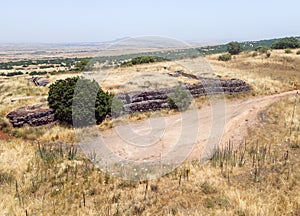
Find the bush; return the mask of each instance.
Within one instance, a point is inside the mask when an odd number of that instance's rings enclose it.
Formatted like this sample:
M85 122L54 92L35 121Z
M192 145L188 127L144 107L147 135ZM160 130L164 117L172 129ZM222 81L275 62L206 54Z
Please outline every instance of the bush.
M285 49L289 48L291 49L295 48L299 48L300 46L299 40L297 38L293 37L288 37L286 38L280 39L280 40L272 44L271 48L274 49Z
M184 87L180 86L176 86L173 92L173 93L170 94L167 101L169 105L170 108L173 109L181 111L185 111L189 106L191 103L191 99L192 101L190 94L187 92L189 91L182 88Z
M91 61L91 58L86 58L82 59L78 62L75 65L75 69L73 70L81 72L85 70L90 70L93 68L91 67L93 66L89 65Z
M299 50L295 53L298 55L300 55L300 50Z
M235 42L229 42L231 43L227 44L227 51L232 55L236 55L242 52L243 50L243 45L241 43Z
M221 61L227 61L231 60L232 57L231 54L227 53L228 54L223 54L218 57L218 60Z
M263 46L259 46L255 48L255 52L256 51L260 53L267 53L267 52L269 49L267 47Z
M252 57L254 57L258 56L258 53L257 52L253 52L252 55Z
M138 57L133 58L130 60L122 63L121 66L125 67L141 64L145 64L157 62L167 61L168 60L162 57L152 56L140 56Z
M40 69L44 69L53 68L55 66L53 65L42 65L41 64Z
M11 77L16 76L23 75L24 73L20 71L16 71L18 72L11 72L6 74L7 77Z
M29 73L30 76L41 75L45 75L48 73L44 71L39 72L35 71L33 71Z
M285 49L285 53L287 54L291 54L292 52L292 50L290 49Z
M64 80L59 80L54 83L50 85L49 90L48 97L49 107L54 109L56 119L63 123L72 124L76 122L75 126L82 127L102 122L105 119L106 115L110 115L111 109L111 103L113 96L112 94L103 91L95 80L91 81L92 80L76 77L68 78Z
M268 50L266 53L266 57L269 58L271 55L271 51Z

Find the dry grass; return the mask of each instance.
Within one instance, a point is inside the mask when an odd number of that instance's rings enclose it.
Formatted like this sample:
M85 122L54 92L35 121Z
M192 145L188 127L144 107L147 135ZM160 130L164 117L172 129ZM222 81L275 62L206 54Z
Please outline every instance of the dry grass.
M251 84L254 90L250 93L235 95L226 95L226 99L233 100L259 95L266 95L300 88L300 56L295 54L286 54L282 51L272 51L271 58L266 58L264 54L253 57L251 51L234 57L230 62L221 62L217 60L218 55L212 55L205 58L187 59L174 62L165 62L142 65L126 68L120 68L109 70L103 70L96 74L88 75L96 78L104 89L115 92L120 92L140 89L153 89L175 85L179 82L185 82L192 83L196 80L191 80L183 77L171 78L167 75L177 70L184 70L200 76L226 78L240 78ZM0 78L0 89L2 93L0 96L0 112L1 122L8 123L3 117L9 112L21 106L37 104L43 103L47 106L46 96L47 98L48 87L36 87L29 81L25 80L26 76L7 78ZM32 129L27 127L19 129L14 129L9 126L6 130L12 134L27 139L45 142L59 138L62 142L69 143L75 143L74 132L70 127L56 125ZM60 74L47 78L52 82L72 76L76 76L80 74ZM143 120L154 113L146 113L144 114L134 114L128 117L131 120ZM194 100L199 108L209 103L208 98L202 97ZM102 129L112 128L115 123L111 120L107 120L98 127ZM25 100L20 100L16 102L10 102L12 98L26 97L27 96L33 96L33 98ZM170 114L173 112L167 111L162 111Z
M32 128L27 127L19 129L7 128L8 132L20 137L6 142L0 140L0 193L2 198L0 202L0 215L32 215L225 215L300 215L299 185L300 171L299 155L300 151L300 115L299 98L292 97L278 102L259 114L257 124L250 128L245 138L247 144L242 143L240 148L224 148L208 163L200 167L196 161L189 161L170 174L148 183L149 186L145 196L147 182L133 182L120 180L107 175L96 168L79 151L75 152L71 145L48 145L59 141L70 144L76 143L73 129L55 124L44 127ZM215 70L215 73L223 78L240 78L250 83L254 89L253 95L265 95L299 88L300 77L300 57L292 54L287 55L280 51L273 51L271 57L267 59L262 56L252 57L251 53L245 53L226 63L217 61L217 55L208 56L207 59ZM1 95L0 116L3 116L16 107L46 102L47 88L36 87L19 77L6 80L0 80ZM11 97L30 96L38 96L29 101L10 102ZM137 121L149 117L150 113L133 115L129 117L130 121ZM113 120L107 120L98 128L105 129L110 127L114 124ZM199 106L208 101L204 98L199 98ZM187 180L186 170L191 170ZM37 142L42 144L39 150ZM185 65L191 64L186 60Z
M237 56L234 56L232 60L228 62L222 62L217 60L219 55L213 55L206 57L206 58L211 65L216 74L220 75L223 78L239 78L247 82L252 86L254 90L253 95L264 95L298 89L300 88L300 56L295 54L284 54L284 51L280 50L279 51L275 50L277 51L272 51L271 57L267 59L265 55L259 55L256 57L252 57L252 52L247 52Z
M0 188L4 198L0 204L3 215L22 215L27 210L29 215L35 214L40 215L142 215L225 215L297 215L299 211L300 200L298 193L300 187L298 181L300 176L299 149L299 136L300 109L296 107L296 111L293 119L292 132L290 136L290 124L296 98L288 98L273 105L258 117L258 124L250 128L246 141L246 148L243 143L239 149L219 152L211 162L199 167L196 161L187 162L172 173L148 183L149 186L145 198L146 182L133 182L120 180L104 174L83 158L80 152L71 157L69 153L69 146L46 146L41 155L37 146L33 146L20 140L14 140L8 143L1 143L1 176L12 176L1 183ZM185 170L190 169L188 180ZM286 113L281 113L284 107ZM60 147L64 156L61 155Z
M158 63L146 64L131 66L133 67L120 67L112 69L102 69L92 74L85 76L88 78L93 78L97 80L100 84L103 89L111 91L115 93L120 93L132 91L153 90L160 88L176 86L179 82L186 83L196 83L198 80L192 80L185 77L171 77L168 73L173 73L178 70L183 70L187 71L186 68L181 65L177 62L162 62Z

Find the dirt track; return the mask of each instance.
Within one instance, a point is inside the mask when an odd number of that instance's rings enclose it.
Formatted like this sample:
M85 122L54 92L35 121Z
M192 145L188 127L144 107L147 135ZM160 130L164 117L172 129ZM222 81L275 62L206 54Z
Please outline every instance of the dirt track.
M138 122L115 127L107 131L101 132L101 142L105 143L105 148L96 148L97 154L101 155L108 160L113 158L124 159L132 161L148 161L163 160L167 161L188 159L206 159L212 156L213 150L216 146L226 143L229 139L236 144L242 142L248 127L255 123L257 115L273 103L285 97L295 95L298 91L291 91L274 95L235 101L226 103L222 101L198 110L193 110L175 115L164 117L158 117L152 118Z

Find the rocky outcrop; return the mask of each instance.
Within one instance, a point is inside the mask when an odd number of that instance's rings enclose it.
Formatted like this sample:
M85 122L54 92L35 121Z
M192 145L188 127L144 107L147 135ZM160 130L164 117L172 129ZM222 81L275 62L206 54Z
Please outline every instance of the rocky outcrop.
M139 92L134 92L116 95L116 97L124 103L123 112L128 113L154 111L162 109L169 108L169 106L167 102L169 95L173 92L172 88L159 89L159 90ZM207 95L212 94L221 94L219 93L231 94L247 92L251 90L251 86L241 80L237 79L224 80L220 80L208 78L202 78L201 82L192 85L188 84L183 85L183 89L185 89L190 93L192 97L198 97Z
M14 127L23 127L24 125L35 126L39 126L44 125L55 122L54 111L53 109L43 109L42 110L41 105L37 105L33 106L30 106L18 108L17 110L10 112L7 116L11 123Z
M123 105L123 113L145 112L150 111L155 111L170 108L168 103L168 99L173 90L172 88L157 89L159 90L137 92L133 92L115 95L117 96L115 97L122 101ZM192 85L188 84L182 86L190 93L192 97L198 97L211 94L221 94L219 93L231 94L247 92L251 90L251 88L248 84L241 80L236 79L224 80L210 79L206 78L202 78L200 82ZM7 117L10 121L14 127L21 127L25 125L33 126L37 126L44 125L55 122L55 117L53 109L42 109L42 105L32 106L22 107L8 114Z
M33 77L27 80L31 80L36 86L45 86L49 84L49 81L45 79L42 78L44 77Z

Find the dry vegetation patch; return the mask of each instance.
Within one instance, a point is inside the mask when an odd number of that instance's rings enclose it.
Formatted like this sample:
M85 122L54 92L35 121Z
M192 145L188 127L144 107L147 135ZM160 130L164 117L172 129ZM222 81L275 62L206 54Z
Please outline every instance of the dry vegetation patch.
M300 200L298 194L300 187L298 181L300 173L299 153L299 135L300 109L295 106L295 101L299 104L299 98L291 97L276 103L260 114L256 125L250 129L244 141L239 148L234 148L232 143L227 145L217 153L211 161L203 166L199 166L197 161L187 162L169 174L156 180L143 182L124 181L105 174L86 159L75 146L66 146L62 144L36 145L32 146L19 140L8 143L1 143L1 161L5 164L0 171L1 181L0 188L5 197L0 205L3 213L25 214L26 209L29 214L51 215L55 214L72 215L76 214L85 215L190 215L224 214L229 215L298 215ZM286 113L281 113L284 108Z
M278 102L259 114L256 125L250 128L243 143L230 143L218 151L209 163L199 167L197 161L189 161L169 174L156 180L145 182L124 181L105 174L86 159L74 144L76 139L72 128L58 124L33 128L12 129L4 118L0 119L1 130L22 139L0 140L0 192L2 196L0 203L0 215L75 215L263 215L300 215L299 185L300 171L299 155L300 151L300 107L299 98L291 97ZM281 51L273 51L270 59L260 56L252 57L251 53L244 53L227 62L218 62L216 54L206 57L216 72L210 75L225 78L240 78L251 84L254 88L253 95L264 95L299 89L300 73L300 57L292 54L288 56ZM0 116L2 117L17 107L35 104L44 103L48 88L37 87L20 77L0 80ZM143 66L137 66L134 72L128 70L128 76L133 76L137 73L148 73L153 71ZM115 71L114 77L121 77L121 81L114 84L122 86L127 68ZM147 118L152 114L131 114L131 122ZM29 100L21 100L11 103L11 97L35 96ZM98 127L104 129L112 126L112 120L106 120ZM155 70L164 71L164 66L160 62ZM204 98L199 98L199 106L208 101ZM111 88L111 80L108 80L107 88ZM54 80L68 75L49 78ZM60 145L59 140L69 145ZM176 70L177 66L168 65ZM30 140L29 144L23 139Z
M218 61L218 55L212 55L205 57L211 65L216 74L217 74L224 78L239 78L245 81L251 85L254 89L253 95L264 95L277 93L287 91L298 89L300 88L300 57L294 54L292 55L287 55L282 53L282 50L273 50L271 57L267 58L263 55L260 55L256 57L252 57L251 52L246 52L234 57L231 61L226 62L222 62Z

